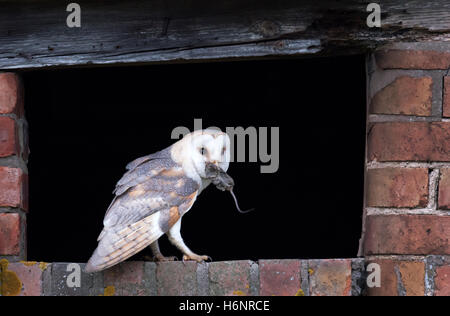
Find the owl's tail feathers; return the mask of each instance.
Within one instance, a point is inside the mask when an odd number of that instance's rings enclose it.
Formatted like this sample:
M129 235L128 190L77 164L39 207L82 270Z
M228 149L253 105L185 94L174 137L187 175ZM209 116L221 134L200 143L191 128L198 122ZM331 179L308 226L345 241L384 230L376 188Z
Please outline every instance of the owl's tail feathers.
M105 229L103 234L96 249L84 268L85 273L99 272L125 260L142 250L161 237L164 233L161 229L158 223L159 217L159 213L155 213L135 223L123 227L112 227Z

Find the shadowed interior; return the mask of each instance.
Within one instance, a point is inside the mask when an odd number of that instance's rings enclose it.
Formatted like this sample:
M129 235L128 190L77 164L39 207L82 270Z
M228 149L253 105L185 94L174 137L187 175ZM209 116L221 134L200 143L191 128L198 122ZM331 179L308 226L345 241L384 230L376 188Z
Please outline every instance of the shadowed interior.
M86 262L96 246L96 239L102 228L102 219L113 196L112 191L125 170L125 165L134 159L165 148L175 141L170 139L171 131L180 125L193 130L194 118L203 118L203 127L276 127L280 128L280 164L277 173L260 174L261 162L237 162L231 164L228 172L236 184L234 189L242 209L255 208L253 212L241 214L236 211L232 196L211 186L204 191L183 219L182 234L187 245L196 253L209 255L215 260L278 258L331 258L356 256L360 234L363 204L366 98L365 58L359 55L345 57L228 62L32 71L24 73L26 115L29 125L31 154L29 158L30 208L28 219L28 260ZM165 256L181 254L162 236L160 246ZM129 260L143 259L141 253Z

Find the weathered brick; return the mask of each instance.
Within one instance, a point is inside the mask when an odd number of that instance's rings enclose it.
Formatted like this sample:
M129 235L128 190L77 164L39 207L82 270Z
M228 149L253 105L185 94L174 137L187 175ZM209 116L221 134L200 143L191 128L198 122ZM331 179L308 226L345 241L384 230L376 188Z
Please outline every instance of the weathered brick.
M121 263L108 269L103 272L104 286L107 293L116 296L144 296L148 295L148 290L145 285L144 262L140 261L130 261Z
M83 272L85 265L84 263L52 263L51 270L51 278L50 282L51 284L50 289L47 289L48 293L44 295L53 296L96 296L104 294L103 281L102 283L101 273L92 273L90 274ZM79 279L79 288L76 283Z
M308 270L309 276L310 296L350 296L351 294L352 278L351 271L351 259L323 259L321 260L309 260L308 264L309 268Z
M434 295L439 296L450 296L450 265L444 265L446 266L436 267L436 273L434 281L435 283L435 290Z
M9 117L0 117L0 157L5 157L13 155L17 155L20 151L20 147L19 145L17 129L15 121Z
M444 79L444 87L443 106L443 116L446 117L450 117L450 76L445 76Z
M421 296L425 295L425 264L422 260L411 261L391 259L377 259L368 261L367 264L374 263L378 264L380 268L380 287L367 287L367 295L372 296Z
M28 210L27 181L28 176L24 174L22 170L18 168L0 167L0 206L13 207L19 207L25 210Z
M301 264L301 260L259 260L260 295L265 296L270 296L274 295L279 296L290 296L301 295L298 293L302 293L301 286L301 278L300 274Z
M0 213L0 255L20 255L20 226L20 218L19 214L15 213Z
M393 50L380 50L375 53L376 62L378 66L384 69L446 69L450 68L450 52L445 52L429 50L405 50L395 49Z
M251 267L254 262L246 260L244 261L211 262L209 266L210 295L217 296L244 296L251 295L250 286L251 288Z
M352 286L351 295L354 296L362 296L365 291L365 290L367 283L366 279L367 273L366 274L365 262L364 258L353 258L352 260L351 258L352 276Z
M368 139L368 154L369 160L388 161L450 161L450 123L446 122L387 122L383 123L376 123L371 127Z
M441 169L441 174L439 183L438 200L438 207L439 209L443 209L450 210L450 169L445 168L447 169Z
M157 264L159 263L146 261L145 263L144 261L144 277L143 284L146 290L145 295L151 296L155 296L158 294L157 289L158 284L157 283L156 272Z
M2 295L21 296L38 296L42 295L42 279L43 273L47 268L48 264L43 262L14 262L16 263L3 264L4 269L2 275Z
M439 254L450 254L450 245L449 241L450 235L450 216L422 215L374 215L366 217L366 228L364 245L365 255L382 254L407 254L416 255Z
M383 168L381 169L369 169L367 172L367 205L374 207L426 207L428 200L428 169L422 168Z
M156 272L156 276L158 287L158 295L163 296L194 296L198 295L197 282L197 262L163 262L157 264Z
M407 76L402 76L397 78L391 83L376 93L371 102L370 107L370 112L378 114L397 114L423 116L430 116L432 108L432 77L422 77L418 78Z
M13 113L20 115L23 113L23 89L20 81L17 75L13 73L0 73L0 114L4 114Z

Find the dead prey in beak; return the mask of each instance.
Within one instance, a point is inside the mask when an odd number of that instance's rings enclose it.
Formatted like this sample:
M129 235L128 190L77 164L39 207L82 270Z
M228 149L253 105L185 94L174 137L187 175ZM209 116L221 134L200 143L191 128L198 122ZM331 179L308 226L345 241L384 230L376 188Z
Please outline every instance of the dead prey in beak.
M242 211L239 206L237 199L234 193L233 194L234 181L226 172L216 165L211 163L206 163L206 177L211 180L214 185L221 191L229 191L234 199L237 210L241 213L247 213L254 210L254 208L248 210Z

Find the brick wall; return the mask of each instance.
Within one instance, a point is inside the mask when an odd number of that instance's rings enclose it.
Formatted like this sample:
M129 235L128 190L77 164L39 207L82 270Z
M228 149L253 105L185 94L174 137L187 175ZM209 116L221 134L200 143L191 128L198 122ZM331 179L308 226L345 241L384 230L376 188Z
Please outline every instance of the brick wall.
M26 212L28 211L27 188L28 190L27 181L28 177L26 164L28 156L27 135L27 126L24 116L24 109L23 90L19 76L13 73L0 73L0 258L6 258L14 261L26 259Z
M17 75L10 73L0 73L0 259L0 295L270 295L450 295L450 48L440 44L402 44L374 52L368 59L368 106L365 199L362 242L360 255L365 259L230 261L204 264L174 262L157 264L148 262L127 262L97 274L81 274L81 287L68 287L67 281L71 274L67 263L44 263L20 261L26 259L27 170L26 165L28 154L26 123L24 116L22 86ZM374 262L380 266L380 287L365 288L365 266Z
M376 51L368 60L368 111L364 237L363 252L367 263L374 262L381 266L381 287L368 289L368 295L442 295L450 293L450 241L450 78L450 56L448 44L399 44L392 47Z

